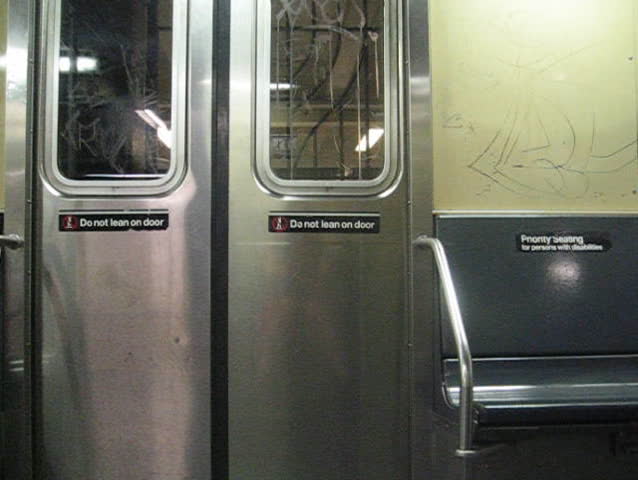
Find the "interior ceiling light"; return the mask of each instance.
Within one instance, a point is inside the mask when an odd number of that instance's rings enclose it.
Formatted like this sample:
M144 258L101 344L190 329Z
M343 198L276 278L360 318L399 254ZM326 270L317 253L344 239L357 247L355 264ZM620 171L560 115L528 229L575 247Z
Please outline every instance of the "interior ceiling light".
M97 71L98 65L97 58L84 56L78 56L76 62L76 68L79 73L89 72L93 72Z
M290 89L296 88L296 86L289 83L271 83L270 85L270 89L271 91L282 90L292 90Z
M364 135L359 142L355 149L355 152L364 152L372 147L380 140L384 133L384 128L370 128L367 135Z
M74 61L69 57L63 56L59 58L58 66L60 73L67 73L75 70L78 73L87 73L96 72L98 68L98 59L94 57L82 56L78 56Z
M63 73L66 73L71 71L71 61L69 57L60 57L59 60L59 71Z

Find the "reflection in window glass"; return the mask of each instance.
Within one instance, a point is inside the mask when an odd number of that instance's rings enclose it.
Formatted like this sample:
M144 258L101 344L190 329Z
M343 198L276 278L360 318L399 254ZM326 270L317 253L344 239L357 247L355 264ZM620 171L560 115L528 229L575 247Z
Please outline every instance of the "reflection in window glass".
M64 0L62 6L61 37L59 61L58 168L64 176L71 179L94 180L123 179L151 179L160 177L169 170L171 155L171 94L172 0L149 0L142 2L127 0Z
M297 2L286 0L271 0L270 157L270 168L279 178L289 180L371 180L381 175L384 164L384 0L305 0Z

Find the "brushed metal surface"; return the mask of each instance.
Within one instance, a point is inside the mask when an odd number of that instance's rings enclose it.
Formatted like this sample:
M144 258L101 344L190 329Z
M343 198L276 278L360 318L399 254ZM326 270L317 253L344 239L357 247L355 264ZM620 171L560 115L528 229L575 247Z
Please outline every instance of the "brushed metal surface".
M31 335L30 324L30 280L26 273L29 263L31 247L30 214L26 200L31 194L29 185L31 176L30 157L27 153L30 144L29 125L29 101L28 91L31 72L28 61L32 58L33 6L31 1L12 0L7 3L8 16L6 68L6 111L4 155L5 161L5 204L4 233L17 234L26 240L26 248L17 250L3 249L3 264L5 275L3 292L4 316L2 339L3 343L2 406L6 420L6 450L3 455L5 477L20 480L29 478L31 471L31 428L30 350L27 346Z
M437 452L433 444L435 423L433 407L437 398L435 385L437 370L432 363L437 345L434 298L434 264L431 254L421 249L410 249L410 326L409 343L412 347L410 351L410 413L411 423L410 462L412 479L437 478L434 474ZM432 235L433 229L432 211L433 201L432 103L431 72L429 50L429 31L428 0L410 0L407 15L409 20L405 34L409 67L407 82L406 107L409 114L406 127L408 148L410 213L409 234L412 241L420 235ZM454 448L452 444L446 454L451 454Z
M212 96L212 3L204 0L189 0L189 51L186 59L188 84L177 85L180 90L188 89L186 145L188 171L181 184L167 195L144 197L70 197L57 192L41 177L40 256L42 277L41 298L42 361L41 444L39 448L46 478L65 479L207 479L211 476L210 404L211 400L210 335L211 314L210 293L211 144ZM168 209L171 225L167 231L143 232L59 232L57 218L61 209L82 210ZM40 139L42 145L52 140L50 135ZM40 161L56 161L45 155Z
M407 216L405 183L383 198L316 198L304 200L272 196L262 191L250 169L255 119L252 100L255 50L254 1L232 1L231 29L230 133L229 342L229 435L230 479L237 480L325 479L407 479L409 466L406 453L408 449L405 321L406 309L405 252L407 241L405 226ZM341 234L268 234L268 214L272 211L301 212L378 212L381 216L381 233L377 235Z

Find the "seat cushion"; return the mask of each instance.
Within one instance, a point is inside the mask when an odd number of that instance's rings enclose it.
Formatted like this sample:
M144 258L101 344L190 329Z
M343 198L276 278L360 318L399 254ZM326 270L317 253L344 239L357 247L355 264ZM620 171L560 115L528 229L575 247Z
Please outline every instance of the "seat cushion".
M474 385L474 401L477 406L479 424L499 426L562 425L637 422L638 418L638 355L624 356L508 358L475 359L473 363ZM444 362L444 391L449 404L456 407L459 403L459 372L457 360L447 358Z

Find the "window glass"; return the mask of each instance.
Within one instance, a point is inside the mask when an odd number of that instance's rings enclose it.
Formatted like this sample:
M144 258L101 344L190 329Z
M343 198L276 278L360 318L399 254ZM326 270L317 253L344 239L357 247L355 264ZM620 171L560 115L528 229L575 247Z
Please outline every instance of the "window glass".
M172 136L171 132L172 0L148 0L144 1L118 0L63 0L58 66L59 84L57 148L58 170L67 178L77 180L99 180L120 179L124 180L155 179L165 174L170 168Z
M381 175L385 163L384 60L384 0L308 0L297 2L286 0L271 0L270 97L270 167L275 176L284 180L373 180Z

